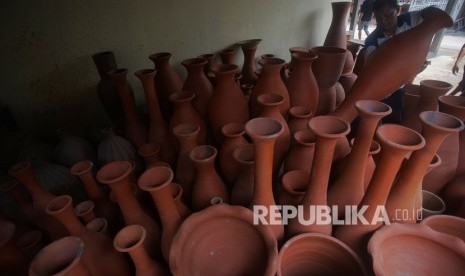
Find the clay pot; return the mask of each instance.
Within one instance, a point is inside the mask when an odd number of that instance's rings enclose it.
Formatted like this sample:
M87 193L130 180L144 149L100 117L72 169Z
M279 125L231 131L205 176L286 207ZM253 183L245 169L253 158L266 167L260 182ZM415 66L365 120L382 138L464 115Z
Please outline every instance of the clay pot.
M127 226L120 230L116 236L115 236L113 244L116 250L123 253L128 253L134 263L135 267L135 276L164 275L169 275L165 268L161 264L150 258L143 246L147 234L143 226L135 224Z
M26 232L18 237L16 244L19 249L24 252L28 259L32 260L35 255L46 245L46 241L44 238L44 236L41 231L37 230L32 230L27 232Z
M207 113L208 105L213 93L213 86L204 73L204 69L208 62L206 59L198 58L193 58L189 59L184 59L181 63L186 69L188 73L183 85L183 90L191 91L195 94L195 98L193 102L193 106L201 116L203 120L207 121Z
M182 220L186 218L192 213L190 209L186 206L182 199L183 191L182 187L179 184L172 182L170 186L170 188L171 194L173 198L177 209Z
M318 116L309 120L309 128L316 136L314 157L313 159L309 182L305 195L301 202L303 209L302 219L310 220L311 213L310 206L323 206L327 205L327 194L330 172L334 153L338 139L347 135L350 130L350 125L337 117L329 116ZM292 218L289 222L287 229L287 234L291 237L303 233L314 232L331 235L332 229L332 224L315 223L311 223L307 225L302 224L298 218Z
M223 126L229 123L241 123L245 124L249 118L249 110L246 97L243 94L239 87L234 83L234 76L240 69L235 65L229 64L227 65L219 65L214 67L213 70L217 78L217 82L214 88L214 91L208 107L208 116L212 133L218 146L222 142L221 129Z
M421 224L427 225L427 226L436 231L446 234L457 237L465 242L465 219L454 216L446 215L434 215L429 217L422 220Z
M83 160L87 160L96 161L96 153L94 148L90 142L85 139L71 134L66 132L66 131L62 129L58 131L60 138L59 142L55 147L53 156L54 162L65 166L70 167L76 163Z
M241 206L231 206L224 203L207 208L188 217L181 226L173 241L170 256L170 271L175 275L274 275L276 271L278 253L276 240L269 227L261 224L253 224L253 212Z
M283 168L284 172L287 172L295 170L301 170L310 173L311 171L313 160L315 147L315 143L316 139L315 134L311 130L307 129L303 129L296 132L293 137L294 141L285 159Z
M32 261L29 267L29 275L34 276L54 275L59 276L90 276L92 275L83 262L83 256L88 250L81 238L73 236L68 236L51 243L41 250Z
M317 54L318 58L312 63L312 69L318 85L319 95L318 104L316 109L314 112L315 115L325 115L333 111L336 107L336 94L335 85L342 73L346 55L346 49L342 48L330 46L321 46L310 49Z
M159 225L144 211L135 197L133 188L130 180L130 176L133 172L133 168L130 162L124 161L115 161L106 165L99 170L96 177L99 182L107 185L111 188L113 196L120 207L124 220L126 224L140 224L146 229L148 236L144 244L146 249L151 256L155 258L160 255L161 233Z
M218 54L220 57L222 64L234 64L234 59L237 52L237 49L234 47L231 47L223 49L222 50L218 52Z
M94 209L95 206L93 202L89 200L80 203L74 208L74 212L75 214L82 222L85 225L96 218L95 216Z
M253 145L249 144L244 144L236 146L232 153L234 159L239 165L238 175L235 181L234 181L231 193L231 205L239 205L245 207L249 207L251 203L254 191L254 168L255 164L254 159L254 150Z
M450 135L462 131L465 127L462 121L450 115L436 111L425 111L420 114L420 119L422 123L422 135L426 142L422 150L413 152L404 166L405 166L391 190L388 198L386 202L386 209L387 213L391 219L395 219L397 211L400 209L409 214L417 214L422 207L421 198L417 195L421 193L423 178L434 156L442 143ZM416 223L416 217L410 215L408 219L396 219L396 221L407 223Z
M136 108L135 101L133 93L129 88L127 79L128 69L116 69L108 73L110 77L114 82L115 84L122 103L124 114L124 122L125 134L126 138L130 141L135 148L137 148L146 143L148 138L148 134L146 129L144 125L139 120Z
M351 7L351 2L331 2L332 10L332 17L331 24L328 31L324 42L324 46L333 46L337 47L346 48L347 43L346 32L347 15Z
M294 237L286 242L281 249L279 253L277 276L295 275L368 275L359 257L346 245L340 241L330 236L317 233L306 233Z
M157 209L162 226L162 236L161 240L162 242L161 246L163 255L165 260L168 261L170 247L174 236L182 221L181 217L178 211L171 192L171 183L173 179L173 171L169 168L161 166L153 167L145 171L140 177L138 181L138 185L141 189L150 193Z
M72 236L76 236L81 239L86 247L82 257L83 262L92 274L99 275L129 275L130 271L129 267L124 258L123 255L115 251L109 238L101 235L83 226L73 212L72 199L70 196L65 195L57 197L48 203L45 210L47 214L51 215L62 223Z
M169 99L170 95L176 92L180 92L182 89L182 81L180 77L174 69L170 65L170 59L172 56L172 54L167 52L159 52L149 56L149 59L153 61L155 66L156 74L155 83L155 87L157 92L157 96L161 112L165 122L169 122L171 118L172 112L170 105Z
M111 237L113 236L112 233L109 233L108 228L108 223L106 219L104 218L96 218L87 224L86 223L86 228L90 229L100 234L106 236Z
M99 166L103 166L111 162L116 161L120 161L124 160L128 161L132 160L136 161L138 160L137 153L134 147L127 140L120 136L116 135L113 130L113 129L109 128L104 131L104 136L98 145L98 149L97 153L98 157L98 162Z
M412 225L402 224L392 224L384 227L376 232L370 240L368 245L368 249L373 259L373 270L376 275L410 274L413 275L429 275L433 270L435 275L460 275L465 268L465 243L460 241L456 238L434 231L425 225L417 224Z
M289 94L285 85L283 81L280 76L280 71L286 62L282 59L276 58L267 58L259 60L259 63L262 67L260 78L254 87L251 95L249 104L251 117L256 117L260 114L261 110L261 106L259 105L257 100L259 95L266 93L273 93L278 94L282 96L284 100L279 107L281 114L286 118L290 107L290 103Z
M292 138L298 130L304 129L308 129L308 122L313 115L312 110L306 107L302 106L294 106L289 109L289 116L288 125L290 132Z
M113 123L123 120L124 116L120 98L117 93L115 85L108 75L108 72L118 69L115 58L114 53L110 51L106 51L93 54L92 58L97 69L100 77L100 79L97 85L97 95L101 104L105 110L106 113Z
M312 68L312 64L318 57L317 53L310 51L306 52L296 52L291 54L294 61L294 68L286 84L289 95L291 107L298 106L304 106L312 110L316 110L319 98L318 87L317 82L313 74Z
M258 117L247 122L245 126L246 132L252 140L254 145L254 158L255 162L254 173L254 192L251 205L257 205L272 206L276 205L274 200L272 187L273 181L273 165L274 145L277 138L283 131L284 127L280 122L272 118ZM284 237L284 228L282 224L272 224L270 227L275 238L279 241ZM265 218L270 223L270 211ZM278 212L277 216L280 216Z
M303 47L290 47L289 50L291 57L290 61L287 63L285 65L282 69L281 72L282 78L286 85L288 81L290 74L295 70L296 60L293 56L294 53L307 53L309 50L307 48ZM275 57L273 56L275 55L271 56L269 57Z
M38 183L32 170L31 163L27 162L21 162L11 166L8 172L11 176L17 179L20 183L26 187L32 199L33 211L35 222L39 229L43 230L47 235L50 240L55 240L68 235L68 231L57 220L45 213L45 208L48 203L56 197L44 189Z
M148 142L155 142L161 144L160 156L163 161L173 164L175 160L176 154L172 145L169 139L169 132L162 115L154 83L156 71L152 69L143 69L135 72L135 74L140 80L142 84L146 98L147 107L149 112L149 119L150 123L148 137Z
M207 145L201 145L192 149L189 156L193 163L196 171L196 175L192 195L192 206L194 210L198 211L210 206L211 199L216 197L221 198L224 203L229 202L228 194L225 185L215 169L215 161L217 154L217 150L213 146Z
M364 224L360 221L350 224L340 225L335 231L334 236L346 244L356 252L364 261L367 257L366 252L366 244L372 233L382 226L382 221L376 218L377 206L384 206L397 173L405 156L413 151L421 149L425 144L424 138L416 132L403 126L391 124L386 124L378 127L376 131L376 139L381 146L381 154L379 162L366 192L357 209L365 207L364 217L368 224Z
M202 58L207 60L207 63L205 67L204 65L204 73L205 75L213 85L214 85L216 81L214 73L213 74L212 69L215 64L215 54L209 53L205 54L203 54L198 56L198 58Z
M435 215L439 215L445 212L446 208L446 205L444 201L438 196L430 192L423 190L421 191L422 199L422 206L421 208L422 218L426 218Z
M14 242L16 229L16 225L14 223L4 220L0 220L0 270L2 274L9 275L27 275L27 267L28 261L26 256Z
M344 92L344 100L346 94L349 93L358 76L356 74L352 73L351 74L345 75L341 75L341 76L338 81L339 85L340 83L343 88ZM339 106L340 104L340 103L336 105Z
M221 130L224 138L219 151L219 157L218 159L221 170L227 182L227 186L231 189L231 185L236 179L239 176L240 164L234 159L233 154L234 149L242 145L248 144L247 140L244 137L245 132L244 128L244 124L240 123L230 123L223 126Z
M345 92L343 86L338 82L336 82L334 88L335 86L336 96L336 107L338 106L344 101L345 97Z
M346 94L346 99L332 114L341 118L349 122L356 118L357 114L353 104L358 100L363 99L379 100L383 99L404 84L410 80L412 76L416 75L423 64L428 53L431 40L435 33L440 29L452 26L452 20L447 13L438 9L430 9L423 14L423 21L416 27L396 35L381 45L373 55L361 72L355 72L358 76L357 80L354 84L350 92ZM380 87L380 83L385 84ZM410 62L405 63L406 59Z
M251 39L249 40L245 40L237 43L241 48L243 52L244 56L244 61L241 72L242 74L241 84L250 84L254 85L258 81L258 77L255 73L256 69L255 62L255 53L258 45L261 41L261 39Z
M339 218L344 218L345 214L345 206L350 205L358 205L362 199L365 193L365 170L367 166L370 149L375 131L381 119L391 113L392 109L387 105L377 101L365 100L361 100L354 103L360 118L359 126L356 133L353 146L349 155L341 162L345 164L341 173L335 177L336 179L329 189L328 194L328 202L330 206L338 206L338 214Z
M152 143L147 143L141 146L138 150L138 154L142 157L144 158L145 164L146 169L156 163L161 161L160 157L161 145L155 142L150 142Z
M304 196L307 189L310 177L310 173L305 171L299 170L294 170L286 172L282 177L281 182L282 189L279 195L279 205L289 205L296 206L300 204Z

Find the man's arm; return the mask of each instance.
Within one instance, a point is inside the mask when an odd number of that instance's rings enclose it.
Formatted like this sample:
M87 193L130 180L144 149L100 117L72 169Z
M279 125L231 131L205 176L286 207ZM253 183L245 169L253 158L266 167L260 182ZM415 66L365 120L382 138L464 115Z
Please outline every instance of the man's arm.
M465 55L465 44L464 44L461 49L457 57L452 69L452 72L455 76L458 73L459 69L458 64Z

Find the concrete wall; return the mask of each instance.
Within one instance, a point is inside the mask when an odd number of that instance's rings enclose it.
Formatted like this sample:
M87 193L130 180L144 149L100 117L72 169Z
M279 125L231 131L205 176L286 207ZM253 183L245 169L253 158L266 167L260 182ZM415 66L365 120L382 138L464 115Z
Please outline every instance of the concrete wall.
M55 129L62 126L77 126L95 128L107 125L109 121L99 103L95 91L98 75L91 58L92 53L108 50L114 51L119 66L129 68L130 72L129 80L135 89L137 104L144 104L144 95L139 83L132 73L138 69L154 67L148 58L149 54L161 51L173 52L172 64L184 78L185 71L179 64L181 60L205 53L215 52L235 42L256 37L263 39L256 54L272 53L287 60L290 58L288 48L295 46L313 47L322 44L331 21L331 1L321 0L255 0L251 1L241 0L232 1L218 0L136 0L130 1L112 0L63 0L59 1L49 0L34 1L26 0L2 1L0 9L0 26L2 41L0 45L2 86L0 96L0 104L8 105L21 131L36 137L52 137ZM242 54L238 54L237 65L242 65Z

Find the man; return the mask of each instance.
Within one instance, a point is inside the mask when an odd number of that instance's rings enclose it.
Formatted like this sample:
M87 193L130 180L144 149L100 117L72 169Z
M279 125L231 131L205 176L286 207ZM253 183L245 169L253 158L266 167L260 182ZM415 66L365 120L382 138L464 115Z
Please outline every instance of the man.
M379 46L390 38L411 28L421 23L423 10L409 12L398 16L400 8L396 0L375 0L373 3L373 10L377 25L376 29L365 39L365 64L370 61L372 54L376 51ZM401 87L381 102L388 104L392 109L392 113L384 118L383 119L383 123L399 123L402 121L403 109L403 96L405 92ZM437 8L429 7L425 9L435 9Z
M463 44L454 64L452 70L452 72L455 76L459 71L458 63L459 65L459 63L465 55L465 44ZM464 94L465 90L465 65L462 79L458 85L454 90L452 93L452 94L456 94L457 92L461 92L460 96L465 96Z
M363 29L367 37L369 34L368 27L373 15L373 8L372 10L373 1L371 0L365 0L361 6L360 7L359 13L358 34L358 39L361 39L362 32L362 28Z

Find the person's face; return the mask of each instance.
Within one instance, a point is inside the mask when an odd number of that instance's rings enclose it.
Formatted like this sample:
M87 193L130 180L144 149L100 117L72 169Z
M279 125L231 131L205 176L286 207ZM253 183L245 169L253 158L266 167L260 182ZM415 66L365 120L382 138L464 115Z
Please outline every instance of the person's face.
M397 12L398 12L396 8L393 8L385 4L382 8L374 12L375 17L377 22L377 25L383 29L384 30L392 30L396 28L397 22Z

